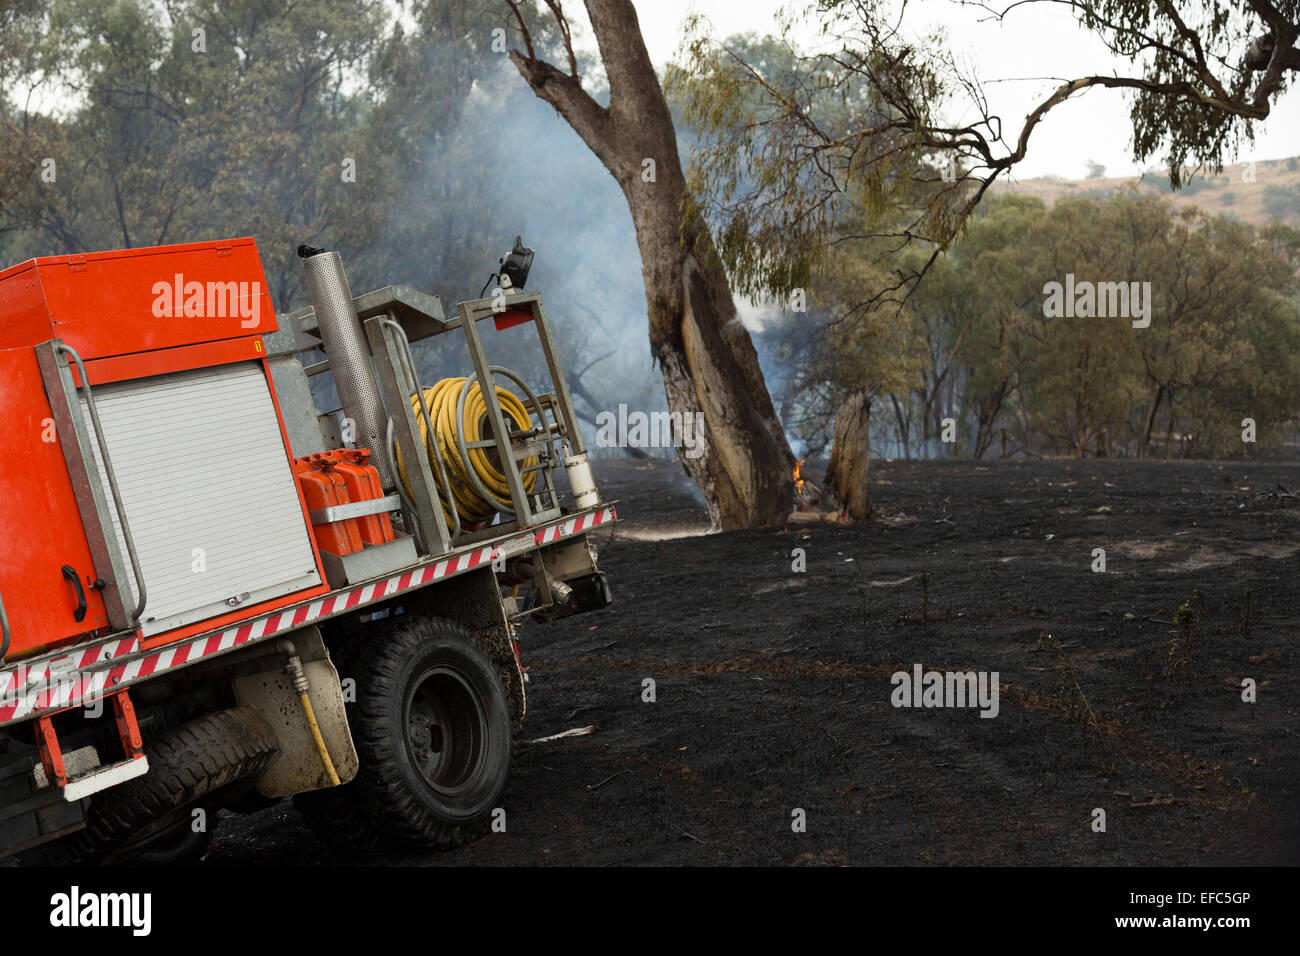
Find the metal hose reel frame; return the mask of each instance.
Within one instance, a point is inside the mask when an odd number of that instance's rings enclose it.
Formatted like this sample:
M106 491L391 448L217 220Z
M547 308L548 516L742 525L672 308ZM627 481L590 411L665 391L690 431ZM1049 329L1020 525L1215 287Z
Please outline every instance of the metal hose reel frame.
M465 404L472 388L477 382L477 372L470 372L458 395L455 420L458 426L455 430L459 454L472 485L485 501L492 505L501 513L513 516L517 514L510 501L503 501L485 488L469 458L469 448L466 442L463 428ZM536 414L540 420L540 429L547 434L546 440L549 455L554 456L554 439L545 421L541 406L535 394L517 373L502 366L489 366L488 371L493 377L492 387L496 388L495 375L502 375L518 386L532 405L532 414ZM509 435L501 436L505 444L501 456L502 468L517 467L510 444ZM499 442L488 443L500 446ZM533 425L530 417L529 425Z

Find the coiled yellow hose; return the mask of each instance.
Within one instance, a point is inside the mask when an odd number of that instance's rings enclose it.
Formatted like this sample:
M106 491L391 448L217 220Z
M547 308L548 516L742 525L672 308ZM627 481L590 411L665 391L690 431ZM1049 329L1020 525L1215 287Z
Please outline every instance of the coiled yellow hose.
M498 509L478 492L470 478L459 450L457 438L456 407L465 377L443 379L423 392L451 489L442 487L431 440L416 395L411 397L412 407L435 481L446 520L452 522L451 508L453 504L463 524L471 524L489 517ZM493 448L468 448L469 465L489 494L504 502L512 502L507 476L490 460L489 452L501 452ZM487 407L479 382L474 382L468 393L459 430L467 444L491 438L491 428L487 421ZM498 385L496 391L508 430L529 428L531 420L527 408L515 394ZM525 490L531 494L536 484L537 470L523 472L522 479ZM409 496L411 491L399 447L397 456L398 470ZM536 456L524 460L521 467L528 468L537 464Z

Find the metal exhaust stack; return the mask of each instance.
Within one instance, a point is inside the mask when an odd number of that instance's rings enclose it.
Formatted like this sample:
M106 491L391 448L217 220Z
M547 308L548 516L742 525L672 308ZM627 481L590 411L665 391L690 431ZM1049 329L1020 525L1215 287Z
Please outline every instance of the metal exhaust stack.
M370 461L377 469L386 490L395 486L386 440L388 419L379 391L368 348L339 253L302 245L297 249L306 273L309 293L315 309L319 334L329 362L344 415L355 423L355 445L371 450Z

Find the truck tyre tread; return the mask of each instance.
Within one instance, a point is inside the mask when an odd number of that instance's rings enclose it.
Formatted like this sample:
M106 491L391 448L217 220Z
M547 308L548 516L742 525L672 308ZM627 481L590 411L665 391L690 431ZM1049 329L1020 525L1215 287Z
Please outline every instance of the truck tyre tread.
M145 752L150 764L148 773L92 797L84 829L36 848L25 861L59 866L104 864L110 862L150 862L149 853L132 855L129 840L139 829L186 805L202 806L220 790L263 773L280 752L275 732L253 708L241 707L206 714L146 741ZM179 841L177 857L166 862L193 862L205 852L216 825L216 805L208 807L207 833Z
M299 795L294 801L314 831L328 843L366 856L415 847L445 849L468 843L488 830L508 778L512 741L512 723L496 669L462 625L439 618L403 614L359 646L350 646L346 655L354 660L358 700L348 704L349 718L360 761L357 778L342 787ZM487 735L482 786L458 819L449 818L413 778L405 741L399 733L407 686L423 663L434 659L453 660L478 690L486 713Z

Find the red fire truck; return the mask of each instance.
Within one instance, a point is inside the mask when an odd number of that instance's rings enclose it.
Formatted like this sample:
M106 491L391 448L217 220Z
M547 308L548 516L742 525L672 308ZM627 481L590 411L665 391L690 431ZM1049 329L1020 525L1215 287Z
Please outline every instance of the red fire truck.
M219 809L252 810L289 796L322 839L355 850L455 845L488 828L500 803L526 701L515 631L528 618L548 620L605 606L611 598L588 533L616 519L595 486L540 294L524 289L532 254L517 241L489 297L461 302L449 318L437 297L400 285L353 296L338 253L300 246L312 306L277 316L253 239L242 239L34 259L0 272L0 429L9 441L0 476L0 854L48 864L193 861L207 851ZM539 388L488 359L479 323L534 336L551 378ZM411 342L437 347L463 337L471 368L431 386L421 384Z

